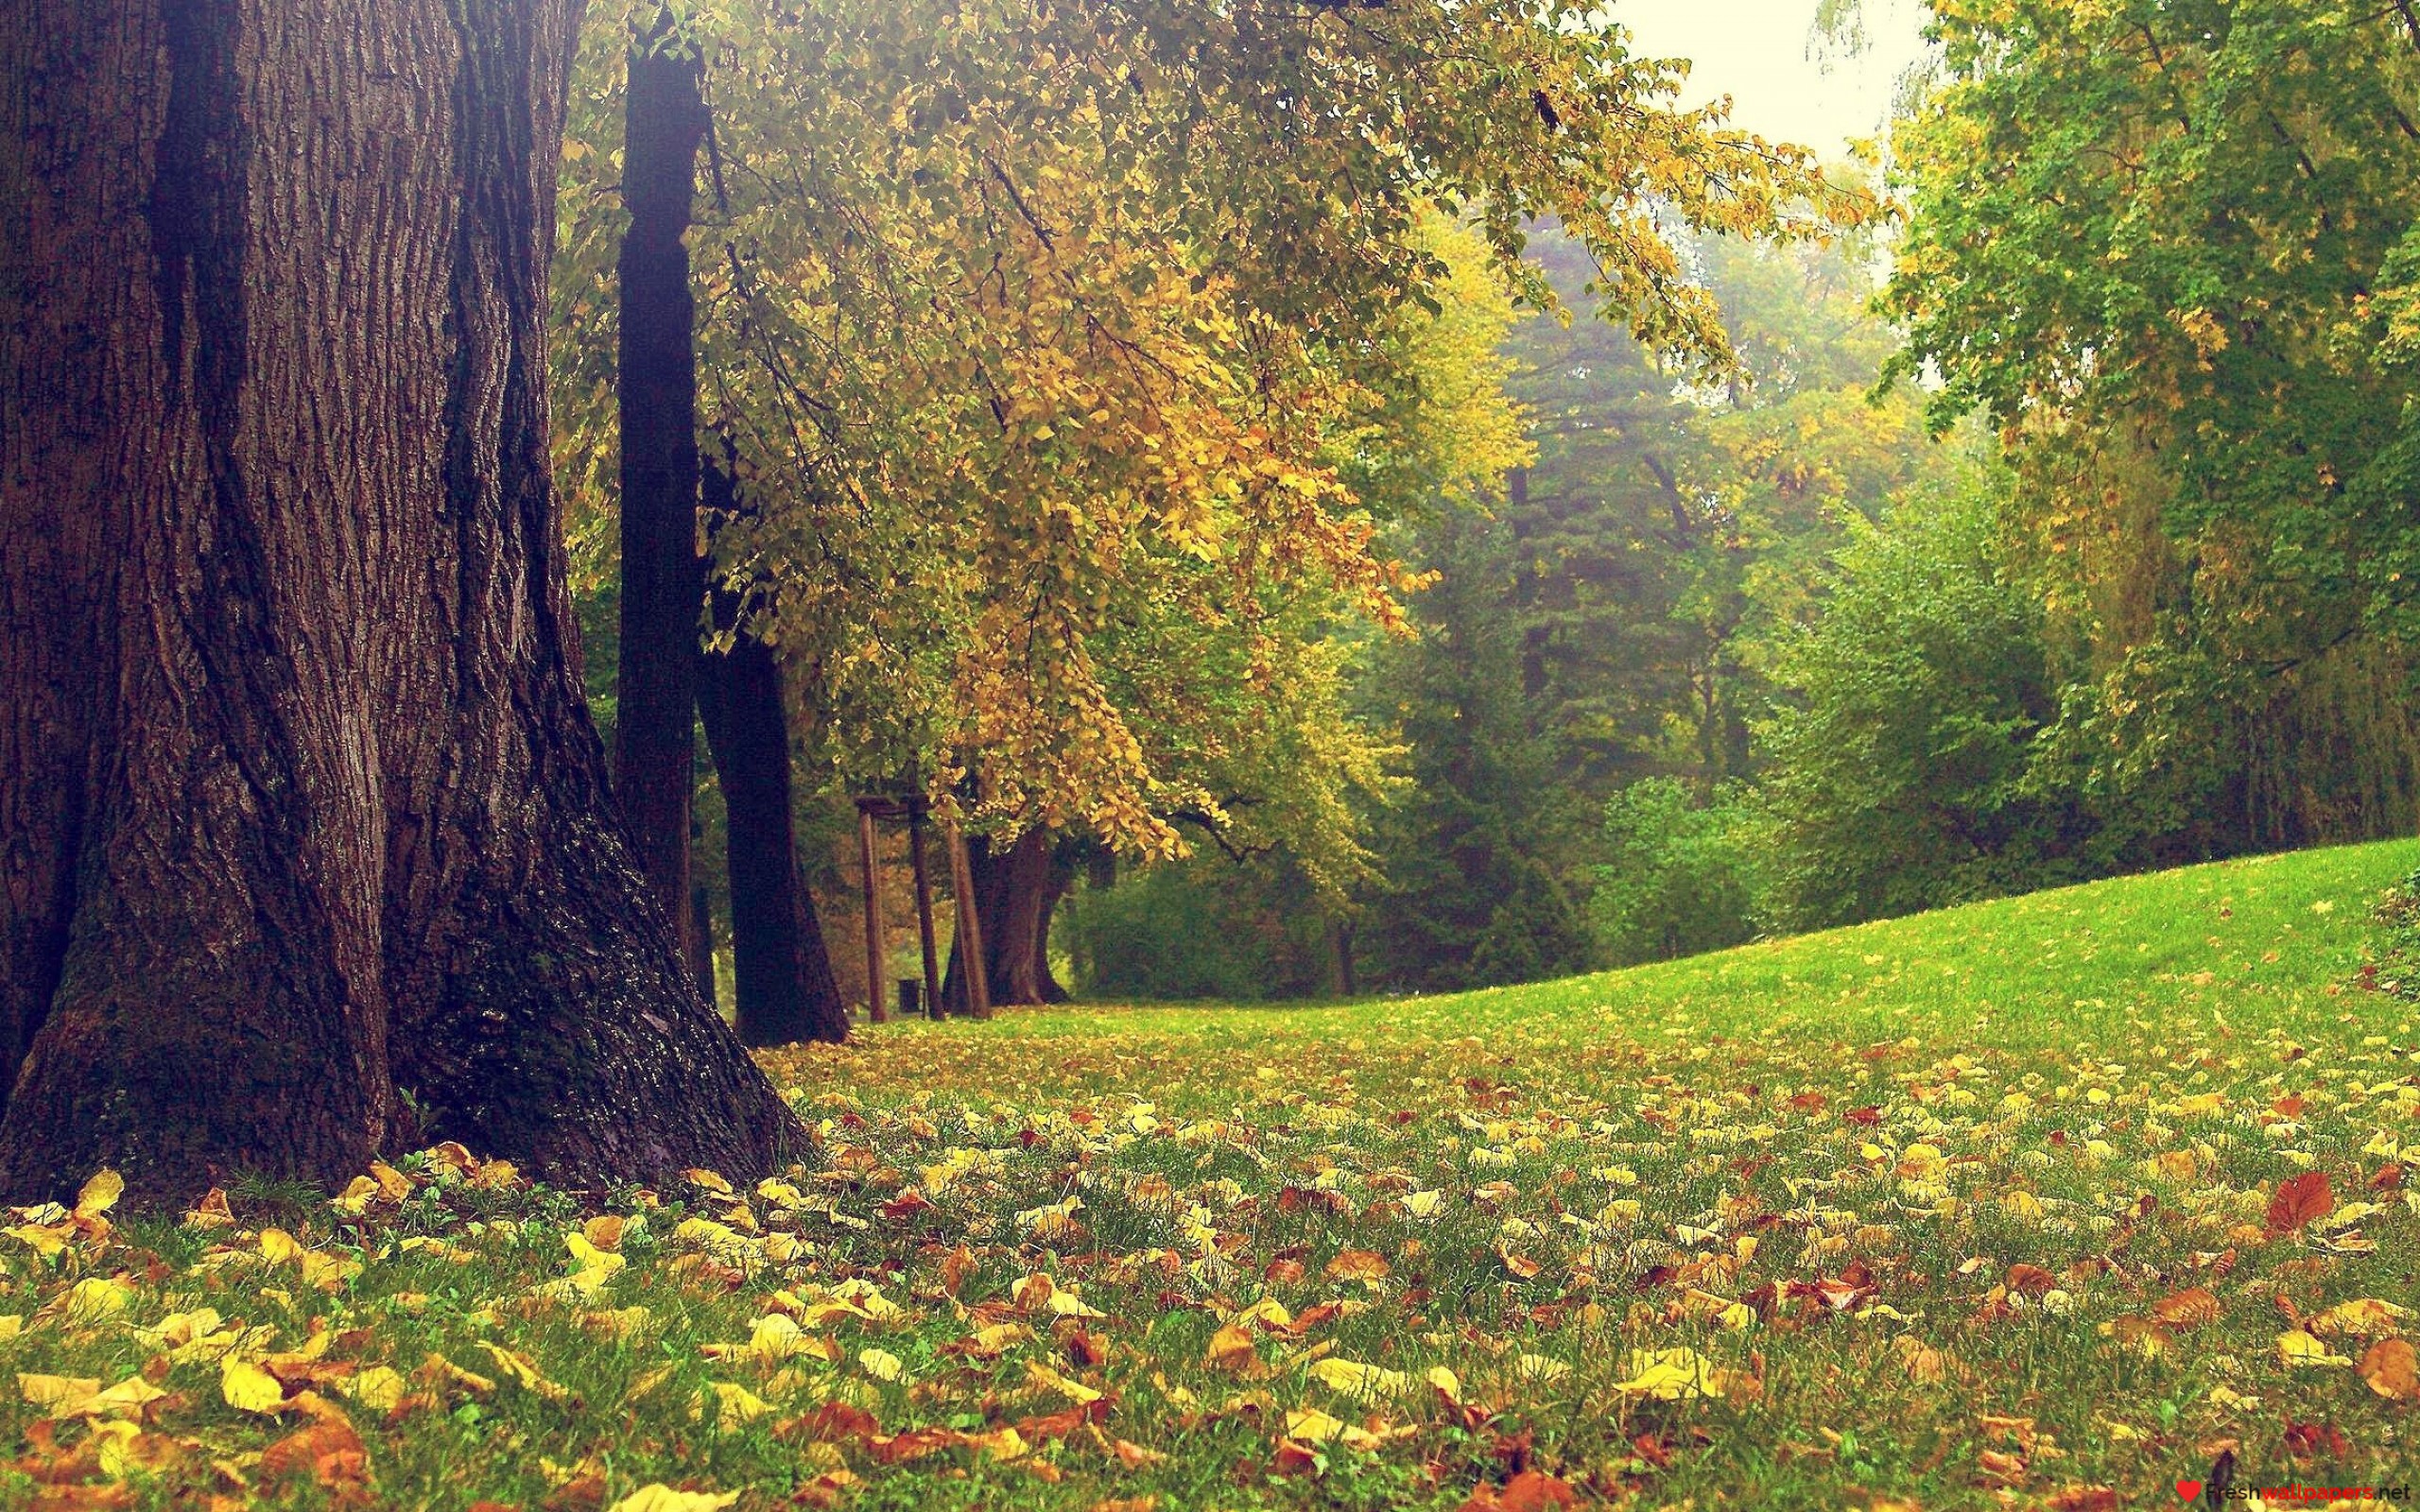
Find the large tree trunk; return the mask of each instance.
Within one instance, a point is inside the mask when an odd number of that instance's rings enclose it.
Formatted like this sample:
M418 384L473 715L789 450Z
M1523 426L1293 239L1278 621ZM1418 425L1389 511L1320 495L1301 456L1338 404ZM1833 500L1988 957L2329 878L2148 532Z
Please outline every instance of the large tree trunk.
M812 900L800 873L792 812L786 708L778 661L769 644L741 629L729 652L693 651L697 696L725 802L730 901L735 952L734 983L738 1034L748 1045L779 1045L804 1040L844 1041L850 1023ZM723 518L738 505L728 472L710 464L702 475L709 514ZM734 593L718 588L712 598L717 628L735 628L740 608Z
M1053 841L1045 830L1028 830L1002 852L984 837L969 837L966 844L992 1005L1036 1005L1065 999L1053 981L1046 988L1047 911L1064 886L1051 887ZM952 1012L965 1012L965 984L956 950L942 993Z
M674 37L669 12L660 12L649 31L634 39L629 53L622 193L630 216L618 260L621 594L614 788L647 880L666 916L686 923L689 907L689 813L694 782L694 676L704 580L696 544L699 490L693 300L685 235L690 228L696 160L706 128L698 56Z
M1068 1003L1070 994L1052 971L1049 956L1049 936L1053 916L1079 871L1079 854L1073 842L1063 842L1051 848L1046 877L1034 920L1033 946L1040 1003L1054 1005Z
M545 279L562 92L576 13L568 1L0 0L0 1191L13 1199L62 1193L106 1163L153 1201L184 1197L240 1170L332 1184L411 1143L449 1136L564 1184L669 1178L692 1165L749 1177L775 1168L798 1126L731 1033L699 1000L621 834L582 698L547 463Z

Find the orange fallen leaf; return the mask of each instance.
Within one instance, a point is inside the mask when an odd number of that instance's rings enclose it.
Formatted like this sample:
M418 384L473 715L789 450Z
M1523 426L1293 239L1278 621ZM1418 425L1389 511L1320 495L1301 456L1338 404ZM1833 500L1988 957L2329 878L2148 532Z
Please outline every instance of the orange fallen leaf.
M2216 1296L2206 1288L2192 1287L2152 1302L2151 1312L2159 1322L2174 1327L2194 1327L2215 1321L2220 1316L2220 1303Z
M2420 1399L2420 1360L2416 1360L2414 1346L2406 1339L2397 1337L2378 1340L2365 1351L2359 1364L2360 1373L2373 1391L2388 1400L2410 1400Z

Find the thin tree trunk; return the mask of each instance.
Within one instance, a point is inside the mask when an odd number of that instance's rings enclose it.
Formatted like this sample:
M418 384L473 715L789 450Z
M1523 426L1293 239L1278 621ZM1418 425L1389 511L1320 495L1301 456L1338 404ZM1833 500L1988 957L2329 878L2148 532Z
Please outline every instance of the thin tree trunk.
M50 1196L113 1164L147 1201L179 1201L242 1170L333 1184L414 1142L450 1137L562 1184L670 1179L691 1165L749 1178L773 1170L801 1131L760 1072L691 988L669 918L649 895L621 831L581 693L548 459L544 331L554 167L575 13L564 0L463 7L432 0L0 0L0 1194Z
M847 1039L849 1021L812 901L799 870L793 820L786 706L778 662L770 646L742 628L730 652L693 651L698 700L725 802L737 1031L743 1042L763 1047L814 1040L839 1043ZM738 506L728 472L711 465L703 472L706 506L719 519ZM718 628L734 628L739 606L730 591L717 590L712 610Z
M858 824L861 874L861 898L867 977L867 1016L870 1022L885 1022L890 1017L885 996L887 969L883 932L881 869L875 823L872 808L861 802L858 809Z
M617 262L621 594L614 779L615 794L647 878L668 916L684 919L690 864L689 812L694 785L694 669L704 581L696 544L699 494L693 300L685 235L690 228L697 157L707 125L697 53L675 37L671 13L665 9L629 49L622 193L631 216Z
M925 810L921 799L909 799L909 848L920 939L925 1015L938 1022L946 1012L938 964L931 886L925 845Z
M979 969L985 958L982 929L981 885L977 882L970 846L957 823L944 822L944 845L951 865L955 927L949 978L944 989L953 1010L979 1019L990 1019L992 1006L986 974Z

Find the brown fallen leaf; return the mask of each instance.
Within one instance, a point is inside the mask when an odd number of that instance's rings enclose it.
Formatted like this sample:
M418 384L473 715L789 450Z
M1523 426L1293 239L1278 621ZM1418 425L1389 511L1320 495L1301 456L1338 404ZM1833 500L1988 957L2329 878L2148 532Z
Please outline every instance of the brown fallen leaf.
M2265 1219L2270 1234L2278 1235L2295 1232L2331 1212L2335 1206L2329 1177L2324 1171L2305 1171L2282 1182L2270 1202Z
M2218 1297L2206 1288L2192 1287L2153 1301L2151 1312L2160 1323L2175 1328L2192 1328L2215 1321L2220 1317L2221 1307Z
M362 1482L368 1473L366 1447L348 1422L322 1418L268 1446L261 1454L260 1467L265 1476L277 1479L306 1472L320 1486L333 1486Z
M1512 1476L1500 1487L1485 1482L1476 1486L1459 1512L1543 1512L1580 1504L1579 1493L1565 1482L1535 1469L1524 1469Z
M2040 1297L2055 1287L2056 1281L2051 1273L2043 1267L2024 1263L2017 1263L2009 1267L2004 1278L2004 1283L2010 1292Z
M1383 1256L1374 1251L1345 1248L1327 1263L1323 1274L1329 1280L1369 1280L1384 1279L1392 1272L1391 1263Z

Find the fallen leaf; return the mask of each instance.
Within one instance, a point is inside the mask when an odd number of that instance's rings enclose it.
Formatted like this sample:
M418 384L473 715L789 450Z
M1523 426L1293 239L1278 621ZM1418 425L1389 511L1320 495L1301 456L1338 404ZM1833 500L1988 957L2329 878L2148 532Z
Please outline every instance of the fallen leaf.
M284 1409L284 1386L256 1363L240 1359L232 1353L221 1357L221 1395L228 1404L243 1411L261 1414L276 1414Z
M2273 1234L2292 1233L2327 1215L2335 1207L2329 1177L2324 1171L2305 1171L2282 1182L2268 1207L2266 1220L2268 1230Z
M614 1503L609 1512L718 1512L738 1500L739 1492L716 1493L677 1490L660 1482L640 1487Z
M2420 1398L2420 1364L2416 1364L2414 1347L2408 1340L2398 1337L2379 1340L2370 1346L2361 1358L2359 1368L2364 1381L2375 1393L2389 1400L2411 1400Z

